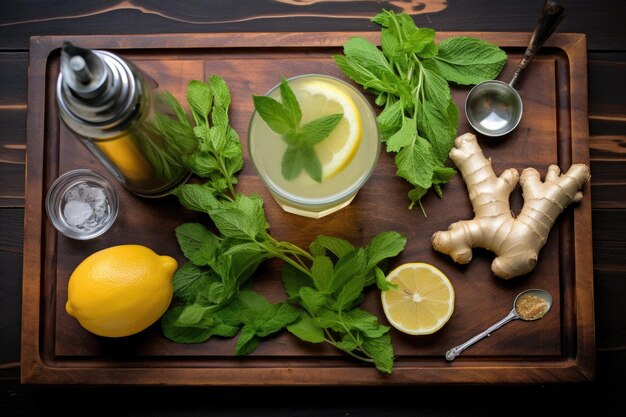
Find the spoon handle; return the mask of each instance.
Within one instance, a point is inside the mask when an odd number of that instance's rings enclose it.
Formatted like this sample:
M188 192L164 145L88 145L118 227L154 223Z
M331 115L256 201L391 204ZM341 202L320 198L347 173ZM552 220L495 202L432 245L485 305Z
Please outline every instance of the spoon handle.
M521 74L526 68L537 52L552 34L565 16L565 9L551 0L545 0L540 17L535 28L528 46L520 63L509 85L513 87Z
M488 336L494 331L498 329L511 321L519 318L514 309L508 314L508 315L484 331L473 337L464 343L453 348L446 352L445 357L448 361L452 361L463 351L470 346Z

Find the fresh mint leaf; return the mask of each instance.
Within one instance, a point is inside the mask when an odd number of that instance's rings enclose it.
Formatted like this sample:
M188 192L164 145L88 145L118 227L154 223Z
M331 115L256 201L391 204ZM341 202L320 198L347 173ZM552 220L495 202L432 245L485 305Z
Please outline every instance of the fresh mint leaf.
M380 78L368 68L358 62L354 59L349 58L343 55L334 55L333 58L338 67L349 77L356 82L362 85L367 89L375 93L384 92L396 93L395 88L391 87L389 83ZM392 74L387 74L387 77L392 78Z
M489 79L494 79L501 71L506 63L507 57L505 52L496 46L488 42L479 39L467 37L451 37L439 43L439 52L434 60L442 75L449 81L462 85L476 84Z
M387 281L385 274L381 268L375 266L374 271L375 277L375 281L377 286L381 291L385 291L398 288L398 286Z
M362 272L353 274L351 278L347 280L339 292L336 303L336 309L340 311L348 309L352 307L354 302L361 297L365 284L365 274Z
M322 167L321 162L315 150L311 147L305 147L301 149L302 161L305 172L316 182L321 183L322 181Z
M282 266L281 271L281 277L285 290L290 298L294 298L299 297L299 292L302 287L308 286L310 287L314 285L310 277L300 270L291 265L286 263Z
M156 113L153 121L155 130L160 133L166 143L167 147L175 153L179 153L185 155L194 152L198 146L198 142L194 133L194 130L185 119L184 123L174 119L163 113Z
M174 230L180 247L186 257L195 264L199 266L208 265L214 262L215 256L220 245L220 241L218 237L206 229L202 224L196 223L186 223L179 226Z
M156 99L160 102L163 103L173 111L177 117L180 124L191 127L185 111L175 97L168 91L163 92L158 94Z
M358 348L359 346L357 342L354 337L350 334L344 334L340 340L335 343L335 346L339 349L347 353L350 353Z
M293 307L285 303L275 303L277 304L272 304L263 310L255 320L256 335L260 337L266 337L281 330L293 322L300 317L300 312Z
M203 327L195 327L191 326L187 327L181 327L176 325L178 318L184 309L182 306L177 306L165 312L161 319L161 327L164 335L171 340L178 343L200 343L209 339L213 334L211 328Z
M288 325L287 330L301 340L312 343L321 343L325 341L323 329L307 314L303 313L298 320Z
M298 129L297 137L299 138L301 143L311 146L318 144L328 137L336 127L343 117L343 112L319 118L308 123L302 126Z
M449 85L445 78L441 76L437 67L431 60L425 60L423 63L424 89L425 98L436 107L445 111L448 107L451 100L451 94Z
M281 172L284 178L289 181L296 179L300 175L303 170L314 180L319 183L322 181L322 168L320 160L315 151L312 147L304 146L288 146L281 161Z
M224 252L222 256L230 258L232 263L231 272L232 277L239 286L248 280L262 262L270 257L266 250L260 246L257 242L249 242L247 243L240 243L232 245L229 249Z
M292 130L293 130L298 126L293 124L293 119L290 117L289 112L284 105L271 97L263 96L253 96L253 101L255 109L270 128L271 130L280 135L285 135Z
M214 156L207 152L202 151L198 151L191 155L183 155L182 159L185 166L192 170L196 175L204 177L209 177L214 173L219 171L220 167L219 162Z
M256 314L265 309L270 305L269 301L262 295L254 291L248 290L242 290L239 294L237 300L244 307L246 311L246 316L249 316L248 321L252 322Z
M456 169L449 167L436 167L433 171L433 183L440 184L447 183L456 173Z
M180 203L185 207L191 210L208 213L214 210L220 206L219 202L206 186L195 184L185 184L176 188L172 193L177 196Z
M337 293L353 279L360 279L359 276L364 275L366 271L366 260L365 251L362 247L351 252L340 258L336 264L333 278L331 288L332 293Z
M294 128L300 125L302 117L301 109L296 97L293 91L289 86L285 78L283 77L279 88L281 96L282 103L287 112L287 117L291 118L291 124Z
M302 287L299 292L300 301L304 305L308 312L314 314L318 312L326 303L326 296L319 291L313 288L307 287Z
M231 326L236 325L239 320L244 324L241 333L237 341L235 354L240 355L245 355L250 353L257 348L261 338L268 336L280 330L296 320L300 317L300 313L293 307L285 303L270 304L265 297L260 294L253 291L243 290L228 308L223 309L220 316L224 318L224 323Z
M256 330L250 325L246 324L242 329L240 334L237 340L235 348L235 354L241 356L246 355L252 352L257 348L260 343L260 339L256 335Z
M321 255L314 257L311 267L311 271L315 287L322 293L329 293L331 288L333 278L334 268L333 264L330 258L326 256Z
M418 185L426 189L430 188L432 184L433 167L435 163L432 150L430 143L421 137L417 137L413 144L405 147L398 152L395 159L397 170L396 174L414 185Z
M367 261L366 270L373 268L381 262L386 259L395 257L404 250L407 240L407 238L396 232L390 231L380 233L372 239L365 249Z
M429 101L423 103L421 115L417 121L418 129L423 132L430 142L433 156L432 160L441 165L448 159L450 150L452 149L456 135L456 127L458 123L459 112L457 107L454 102L449 101L447 109L442 109Z
M385 334L376 338L364 338L362 345L363 350L371 356L377 369L385 373L391 373L393 368L393 363L394 357L393 348L389 334Z
M345 56L354 61L356 61L370 72L376 79L385 80L387 77L394 78L391 66L382 52L373 44L364 38L358 37L352 37L345 43L343 48Z
M390 328L379 323L378 317L362 309L356 308L342 315L344 323L351 329L356 329L363 333L366 337L377 338L388 332Z
M404 116L402 120L401 128L387 140L387 152L399 152L401 149L411 145L414 143L417 137L417 132L416 121L408 117Z
M209 112L212 106L212 92L210 86L202 81L193 80L189 82L187 89L187 100L189 104L195 124L198 125L206 124L207 122Z
M344 239L324 235L320 235L311 243L310 247L311 253L316 256L322 256L326 255L326 251L329 251L337 257L341 258L356 249L351 243Z
M437 44L434 43L436 42L431 42L424 47L421 52L418 53L417 56L423 59L427 59L436 57L438 53L438 48Z
M212 281L212 275L209 269L192 264L194 263L189 262L178 268L173 277L173 286L174 296L183 300L188 303L194 303L197 293L207 290Z
M258 239L263 239L269 226L265 217L262 198L256 195L248 196L238 194L234 200L229 202L219 203L217 207L211 207L207 212L223 236L239 239L256 241Z
M213 75L209 79L209 83L213 99L213 108L211 114L211 119L214 126L228 126L229 124L228 111L231 100L230 91L224 79L223 78Z
M322 308L316 313L315 318L320 327L327 330L331 330L336 333L341 334L346 333L346 325L338 312L327 308Z
M211 311L213 308L209 306L203 306L196 304L189 304L184 307L180 313L175 323L178 326L184 327L185 326L192 326L198 324L203 318L206 313Z
M282 175L286 180L291 181L298 177L304 169L304 156L301 148L293 146L288 146L288 147L283 155L281 162L281 171Z
M388 141L403 125L403 109L402 102L398 100L391 104L388 103L384 110L378 115L377 120L383 142Z

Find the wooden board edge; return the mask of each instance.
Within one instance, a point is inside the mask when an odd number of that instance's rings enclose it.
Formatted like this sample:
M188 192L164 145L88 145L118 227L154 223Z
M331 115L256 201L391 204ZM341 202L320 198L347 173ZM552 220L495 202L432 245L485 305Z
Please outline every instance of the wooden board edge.
M578 330L576 364L591 380L595 377L595 320L593 266L592 218L591 185L589 180L583 191L583 200L574 211L574 233L575 271L576 287L575 291L576 309L576 320ZM567 55L570 67L570 78L579 81L571 84L570 98L572 105L571 119L572 133L572 163L583 163L590 167L589 142L588 94L586 34L579 34L568 38L568 42L561 47Z
M32 37L30 41L28 76L28 115L26 135L25 193L23 264L22 285L22 319L21 342L21 382L36 381L44 367L40 354L41 286L42 258L42 220L44 215L42 162L44 157L44 129L46 100L41 100L41 94L45 91L47 60L52 48L50 41L40 37ZM37 113L37 118L31 117Z
M203 33L191 34L187 33L169 34L165 37L159 34L137 35L130 36L124 35L52 35L33 38L35 42L50 46L55 45L59 47L66 40L85 47L122 50L127 49L137 49L139 44L141 49L159 49L180 48L184 49L207 48L256 47L335 47L343 45L348 39L354 36L361 36L376 44L380 44L380 30L375 31L315 32L250 32L228 33ZM532 34L527 32L437 32L437 42L458 35L480 38L493 43L506 39L507 47L526 47ZM559 47L570 44L572 40L578 38L581 34L555 33L545 46Z
M28 383L44 385L50 384L105 385L212 386L385 386L416 385L431 386L447 384L462 384L485 385L496 384L569 383L588 382L592 380L574 361L567 360L540 364L527 364L514 367L504 362L488 367L477 365L468 366L454 364L449 366L423 367L416 366L395 368L392 375L382 374L373 368L335 367L288 367L236 368L160 367L150 366L105 368L101 367L67 368L41 367L37 373L31 374ZM98 378L94 379L93 374L98 374Z

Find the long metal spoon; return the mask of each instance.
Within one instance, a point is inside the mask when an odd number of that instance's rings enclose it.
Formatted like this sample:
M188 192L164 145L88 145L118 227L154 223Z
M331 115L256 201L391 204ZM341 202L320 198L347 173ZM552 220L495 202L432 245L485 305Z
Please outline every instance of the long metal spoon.
M489 80L478 84L469 91L465 104L466 117L473 128L486 136L495 137L504 135L516 128L521 119L523 111L523 105L521 97L514 87L520 76L532 60L536 53L555 30L565 16L565 9L551 0L545 0L542 11L528 46L520 63L512 79L508 84L497 80Z
M453 348L446 352L445 357L448 361L454 360L459 354L470 346L488 336L493 332L511 321L519 319L526 321L533 321L542 318L550 309L552 305L552 298L550 294L544 290L538 289L530 289L522 292L517 295L513 303L513 308L508 315L481 333L473 337L464 343ZM522 311L520 311L520 305L518 302L523 299L521 298L529 295L539 297L545 301L545 306L543 310L529 316Z

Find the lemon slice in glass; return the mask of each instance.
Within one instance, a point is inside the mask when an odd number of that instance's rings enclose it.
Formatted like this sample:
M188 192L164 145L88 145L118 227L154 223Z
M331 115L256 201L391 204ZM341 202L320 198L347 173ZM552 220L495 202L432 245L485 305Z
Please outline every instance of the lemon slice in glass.
M441 328L450 318L453 312L455 296L454 290L448 278L439 270L430 264L422 263L408 263L400 266L387 275L387 281L397 285L398 289L383 291L381 297L384 312L390 324L402 332L413 335L421 335L432 334Z
M314 80L300 85L294 92L300 104L303 117L301 123L302 125L318 118L338 113L343 113L343 117L329 136L314 147L322 165L322 179L327 179L341 172L353 159L360 145L362 136L362 124L359 111L354 101L349 95L332 84L322 81Z

